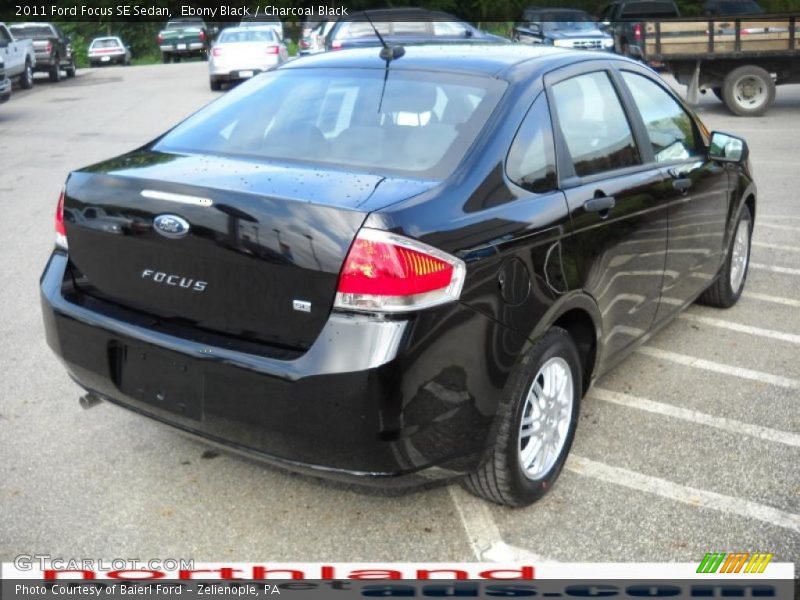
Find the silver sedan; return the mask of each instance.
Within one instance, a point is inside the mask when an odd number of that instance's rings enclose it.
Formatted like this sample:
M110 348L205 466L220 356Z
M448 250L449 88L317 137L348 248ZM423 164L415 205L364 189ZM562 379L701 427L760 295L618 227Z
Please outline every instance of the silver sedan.
M236 27L223 30L211 50L208 64L211 90L220 90L223 82L232 82L248 79L259 73L270 69L288 60L288 51L273 29L268 27Z
M127 66L130 62L131 58L131 54L130 50L119 37L103 37L101 38L95 38L91 43L88 50L88 58L91 66L94 67L106 64L119 64Z

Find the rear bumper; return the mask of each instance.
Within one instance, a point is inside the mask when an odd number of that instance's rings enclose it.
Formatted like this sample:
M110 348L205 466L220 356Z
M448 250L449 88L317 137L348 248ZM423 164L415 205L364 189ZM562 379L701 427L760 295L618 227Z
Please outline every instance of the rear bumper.
M294 360L280 360L186 340L113 319L71 301L71 279L64 277L68 262L66 255L57 251L51 258L41 280L42 307L48 344L65 364L71 376L80 386L114 403L220 445L290 469L326 477L379 485L413 485L432 479L454 477L475 469L486 446L505 378L502 368L483 354L489 343L506 338L495 322L465 306L453 303L443 313L424 316L419 320L390 320L333 313L311 349ZM188 400L192 406L180 409L151 384L132 380L130 374L143 372L133 364L145 358L166 384L183 377L196 394Z
M126 53L120 52L121 53L107 54L99 54L95 55L89 54L88 57L89 62L93 64L95 63L112 62L124 62L126 58Z
M160 45L160 51L175 54L182 54L197 53L206 49L206 44L202 42L191 42L187 43L164 44Z

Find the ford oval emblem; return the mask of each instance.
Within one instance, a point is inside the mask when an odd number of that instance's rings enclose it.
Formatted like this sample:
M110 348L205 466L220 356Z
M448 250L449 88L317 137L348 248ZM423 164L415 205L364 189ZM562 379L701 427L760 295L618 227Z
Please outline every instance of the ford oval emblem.
M174 239L183 238L189 233L190 227L189 222L179 216L170 214L158 215L154 220L154 229L160 234L168 238Z

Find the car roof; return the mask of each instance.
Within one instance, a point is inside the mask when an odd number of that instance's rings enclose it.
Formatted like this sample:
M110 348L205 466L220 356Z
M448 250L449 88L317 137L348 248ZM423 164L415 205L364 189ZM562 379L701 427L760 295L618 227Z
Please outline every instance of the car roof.
M253 25L249 26L240 26L226 27L220 31L220 33L239 32L246 32L261 31L270 32L274 33L274 26L266 25Z
M516 44L486 43L450 43L443 44L407 45L405 55L392 61L390 68L398 70L431 70L496 77L518 64L537 59L544 61L553 56L573 55L577 59L588 56L592 53L583 52L579 55L573 51L541 45L535 46ZM378 46L354 49L342 50L303 57L285 64L280 69L329 67L334 68L385 68L386 62L380 58Z

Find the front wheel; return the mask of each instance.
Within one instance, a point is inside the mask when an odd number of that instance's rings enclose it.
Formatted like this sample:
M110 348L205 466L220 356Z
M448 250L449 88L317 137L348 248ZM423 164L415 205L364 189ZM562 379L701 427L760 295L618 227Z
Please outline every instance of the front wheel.
M570 449L576 428L582 389L582 370L578 351L569 333L561 328L553 327L531 348L526 352L512 373L507 386L506 397L498 410L496 428L492 444L478 469L464 480L463 485L470 492L492 502L513 507L527 506L540 498L550 489L560 473Z
M749 208L745 205L742 209L728 249L728 255L715 281L698 299L700 303L719 308L729 308L737 302L744 288L749 264L753 221Z
M56 83L60 81L61 77L60 70L60 59L56 56L54 59L54 63L49 69L49 78L50 82Z
M76 75L76 66L73 58L70 63L66 68L65 66L65 72L68 78L74 78Z

